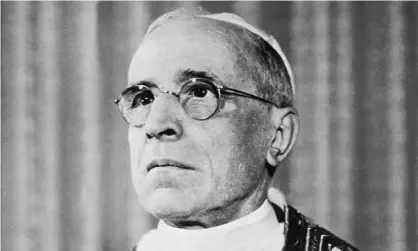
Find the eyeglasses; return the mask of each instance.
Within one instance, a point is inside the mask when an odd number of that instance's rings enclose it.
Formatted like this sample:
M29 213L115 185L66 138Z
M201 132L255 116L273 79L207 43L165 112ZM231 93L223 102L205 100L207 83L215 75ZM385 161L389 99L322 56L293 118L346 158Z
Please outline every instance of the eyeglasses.
M202 78L191 78L183 83L179 93L166 91L162 91L157 87L153 87L143 84L139 84L133 85L123 90L120 96L114 101L118 106L122 116L129 124L137 127L141 127L145 124L151 109L152 104L161 93L165 93L173 95L177 97L180 104L188 116L197 120L206 120L213 116L219 109L220 103L220 98L224 95L234 95L253 99L279 107L276 104L259 97L215 83L214 81Z

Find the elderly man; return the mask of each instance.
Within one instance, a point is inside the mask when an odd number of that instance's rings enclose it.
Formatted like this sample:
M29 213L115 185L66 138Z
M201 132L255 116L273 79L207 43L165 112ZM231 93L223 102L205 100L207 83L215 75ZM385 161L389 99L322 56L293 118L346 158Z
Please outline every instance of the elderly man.
M142 206L160 220L157 228L144 236L132 250L349 250L356 249L326 230L316 225L286 203L281 193L270 186L274 170L288 154L294 144L298 131L298 116L293 104L295 86L290 66L277 41L232 13L210 14L198 9L173 11L164 15L151 24L131 63L128 75L129 85L116 101L123 117L129 124L129 138L131 161L132 180Z

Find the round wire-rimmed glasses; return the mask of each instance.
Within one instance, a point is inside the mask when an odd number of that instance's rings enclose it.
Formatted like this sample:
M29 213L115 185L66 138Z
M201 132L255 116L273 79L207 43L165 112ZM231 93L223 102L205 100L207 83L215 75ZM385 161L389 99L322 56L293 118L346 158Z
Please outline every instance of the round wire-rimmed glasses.
M162 91L154 85L150 85L145 83L132 85L125 89L115 101L119 108L121 114L125 121L134 126L141 127L145 124L154 101L160 94L165 93L173 95L177 97L180 104L188 116L197 120L206 120L213 116L219 109L220 104L220 100L223 95L234 95L253 99L279 107L278 105L257 96L218 84L211 80L203 78L191 78L181 84L181 90L177 93L166 91Z

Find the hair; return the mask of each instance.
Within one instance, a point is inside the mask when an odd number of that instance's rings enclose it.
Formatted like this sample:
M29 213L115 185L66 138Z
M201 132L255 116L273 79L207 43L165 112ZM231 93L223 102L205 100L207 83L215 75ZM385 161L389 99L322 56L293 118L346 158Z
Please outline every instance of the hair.
M255 86L257 95L263 98L278 105L280 107L293 107L293 96L289 73L287 71L284 62L280 56L267 41L247 29L231 23L224 22L228 27L228 29L232 28L235 32L236 37L243 42L245 46L237 47L238 51L242 52L244 56L239 59L244 65L243 70L252 78L254 82L259 83ZM155 20L149 27L145 36L146 37L155 30L164 25L173 21L188 20L192 20L204 18L211 13L200 7L195 7L191 8L182 8L171 11L164 14ZM223 22L217 20L212 20L217 22Z

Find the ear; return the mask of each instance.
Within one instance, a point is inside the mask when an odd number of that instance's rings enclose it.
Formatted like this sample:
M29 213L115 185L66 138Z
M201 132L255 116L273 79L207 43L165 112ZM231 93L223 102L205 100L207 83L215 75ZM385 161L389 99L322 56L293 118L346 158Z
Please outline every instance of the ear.
M296 109L291 107L278 109L280 108L273 107L271 111L272 121L274 127L274 131L271 143L267 152L267 162L272 166L276 167L288 155L294 144L296 140L299 130L299 120L298 115Z

